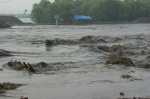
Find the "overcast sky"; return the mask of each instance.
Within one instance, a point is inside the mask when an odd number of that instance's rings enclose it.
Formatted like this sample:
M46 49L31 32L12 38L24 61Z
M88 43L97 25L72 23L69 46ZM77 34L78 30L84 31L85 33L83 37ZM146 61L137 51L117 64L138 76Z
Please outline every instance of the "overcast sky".
M33 4L36 3L38 3L42 0L0 0L0 14L23 14L26 8L28 10L27 14L31 14L30 13L32 9ZM55 0L50 0L50 2L53 2Z

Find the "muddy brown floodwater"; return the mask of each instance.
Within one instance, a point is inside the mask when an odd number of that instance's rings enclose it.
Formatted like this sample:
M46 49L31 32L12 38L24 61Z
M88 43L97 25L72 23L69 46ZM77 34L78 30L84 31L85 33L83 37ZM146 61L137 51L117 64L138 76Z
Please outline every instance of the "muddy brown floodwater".
M19 84L23 84L26 86L22 86L14 90L7 91L0 99L18 99L22 96L27 97L30 99L106 99L127 98L131 98L138 95L144 98L150 98L150 85L149 87L150 78L150 24L107 24L103 25L77 25L61 25L57 26L49 25L23 26L14 26L8 29L0 29L0 48L5 50L10 51L13 56L0 57L0 68L4 68L0 70L0 83L9 82ZM38 63L43 62L48 64L55 69L43 68L35 68L39 71L36 73L32 73L26 70L22 70L18 71L8 68L7 63L12 60L13 61L19 61L29 63L33 65ZM118 57L125 57L133 61L132 66L128 66L121 64L106 64L106 60L115 58ZM50 47L45 46L46 39L53 42ZM118 59L117 62L111 62L114 63L118 63ZM120 95L121 92L124 95Z

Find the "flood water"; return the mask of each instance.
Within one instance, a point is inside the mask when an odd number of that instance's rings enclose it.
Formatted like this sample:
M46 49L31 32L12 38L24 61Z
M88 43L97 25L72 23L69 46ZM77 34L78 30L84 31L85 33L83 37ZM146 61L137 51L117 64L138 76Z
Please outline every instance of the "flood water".
M120 72L122 71L113 70L115 71L108 70L102 67L105 62L101 58L105 54L90 51L88 48L84 48L77 45L60 45L51 47L48 51L45 45L45 40L52 40L57 38L61 39L74 40L79 39L86 36L89 36L120 37L128 35L150 35L150 24L106 24L102 25L57 25L59 26L51 25L46 25L24 26L14 26L8 29L0 29L0 48L6 50L11 51L14 56L4 57L0 57L0 67L3 68L3 64L7 63L8 61L15 60L28 63L35 64L40 62L53 63L64 63L68 68L58 71L54 71L36 74L31 74L26 71L17 71L5 68L3 71L0 71L0 83L7 82L15 83L28 84L27 85L20 87L15 90L8 91L5 95L9 97L0 97L0 99L19 99L20 96L24 96L30 99L101 99L110 98L114 99L120 97L118 93L122 91L128 94L128 95L124 97L131 97L140 94L144 96L149 96L145 91L149 91L150 87L148 87L150 79L149 73L143 73L147 78L148 80L142 85L143 82L138 81L136 82L131 82L127 83L123 80L119 81L118 80L121 74L126 73L126 71ZM114 79L115 83L108 83L104 84L95 82L96 81L100 81L100 79L104 80L105 79ZM140 75L144 70L137 70L136 75ZM130 68L129 70L135 70L135 68ZM143 88L147 89L139 90ZM74 62L75 64L69 63ZM110 75L114 75L113 77Z

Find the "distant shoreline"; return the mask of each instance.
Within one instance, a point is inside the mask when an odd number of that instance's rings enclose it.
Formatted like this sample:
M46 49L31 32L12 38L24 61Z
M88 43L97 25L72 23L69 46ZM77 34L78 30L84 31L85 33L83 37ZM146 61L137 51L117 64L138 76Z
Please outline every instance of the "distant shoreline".
M91 24L69 24L65 23L67 24L63 23L58 23L58 25L95 25L108 24L147 24L145 23L149 24L150 22L97 22L99 23L95 22ZM54 23L50 24L34 24L37 25L57 25Z
M58 23L58 25L95 25L108 24L149 24L150 22L150 18L138 18L137 20L133 21L124 21L110 22L94 22L91 24L81 24L67 23ZM32 20L26 20L26 23L22 23L18 24L17 23L9 24L13 26L15 25L19 26L30 25L56 25L56 23L37 23L29 22Z

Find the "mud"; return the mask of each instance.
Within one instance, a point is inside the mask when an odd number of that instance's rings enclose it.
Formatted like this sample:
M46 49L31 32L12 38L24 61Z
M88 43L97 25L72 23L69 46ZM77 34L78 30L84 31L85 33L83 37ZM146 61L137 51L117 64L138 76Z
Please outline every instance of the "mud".
M0 43L1 49L8 50L14 56L6 57L0 57L0 65L3 70L0 71L0 83L9 82L23 84L27 84L26 86L22 86L12 91L7 91L4 95L9 99L17 99L23 96L27 97L30 99L46 99L50 98L57 99L97 99L111 99L131 97L139 95L144 98L148 98L150 97L148 92L150 91L149 83L150 79L149 72L150 71L149 67L150 45L149 47L150 37L149 32L150 28L150 24L124 24L116 25L99 25L77 26L35 26L13 27L9 29L5 30L1 30ZM37 72L34 73L25 68L17 69L11 66L9 66L8 62L15 62L15 61L23 63L24 62L31 65ZM121 63L113 64L106 64L107 60L111 59L115 60L119 57L123 61ZM128 61L128 66L122 63L124 60ZM124 96L120 96L120 92L124 92ZM132 76L127 79L127 75ZM6 99L2 95L1 99Z

